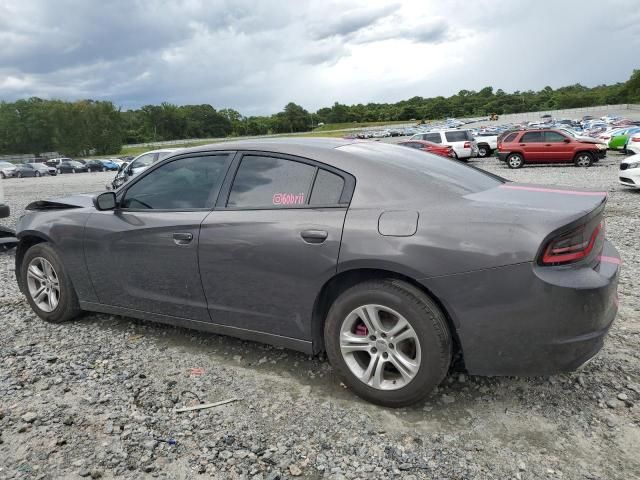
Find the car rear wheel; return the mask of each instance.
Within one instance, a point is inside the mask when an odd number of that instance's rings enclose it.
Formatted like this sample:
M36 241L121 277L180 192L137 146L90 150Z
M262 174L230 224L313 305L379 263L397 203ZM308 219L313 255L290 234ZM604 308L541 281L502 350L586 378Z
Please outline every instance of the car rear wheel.
M75 174L76 172L75 168L72 168L71 171L71 173Z
M40 172L38 172L36 171L34 175L35 177L39 177L41 176Z
M445 377L450 365L452 353L451 336L443 313L428 296L408 283L392 279L367 281L352 287L341 294L331 307L327 317L324 330L326 351L331 364L341 379L354 393L370 402L389 407L401 407L415 403L425 398Z
M479 145L478 148L478 157L483 158L484 158L490 155L491 151L487 145Z
M521 154L517 154L513 153L515 154L510 154L507 159L507 163L508 167L514 169L521 168L524 164L524 159Z
M2 179L6 179L6 174L4 172L0 172L0 176Z
M102 172L106 172L107 170L106 166L105 168L104 166L102 169Z
M580 167L588 167L592 165L593 163L593 158L591 154L587 152L581 152L576 155L574 162L575 166Z
M55 250L48 243L41 243L33 246L26 252L21 265L21 286L33 311L42 319L52 322L60 322L72 319L81 312L76 294L72 284Z
M23 176L21 172L18 172L17 174L17 178L22 178Z

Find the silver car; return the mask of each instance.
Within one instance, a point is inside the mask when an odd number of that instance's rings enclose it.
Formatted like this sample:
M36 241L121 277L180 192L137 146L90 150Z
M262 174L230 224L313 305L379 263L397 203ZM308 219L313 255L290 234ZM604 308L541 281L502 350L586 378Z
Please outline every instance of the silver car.
M16 169L15 165L9 162L4 161L0 161L0 177L3 179L13 177L16 175Z
M132 178L139 174L160 160L166 158L176 152L178 149L167 148L146 152L136 157L129 163L123 163L118 170L113 181L107 184L106 187L108 190L112 189L116 189L122 186Z

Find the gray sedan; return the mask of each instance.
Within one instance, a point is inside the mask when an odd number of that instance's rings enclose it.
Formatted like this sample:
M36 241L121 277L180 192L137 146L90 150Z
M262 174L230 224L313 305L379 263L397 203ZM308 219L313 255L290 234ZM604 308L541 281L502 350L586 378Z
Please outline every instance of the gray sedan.
M33 310L46 321L59 322L74 318L82 311L105 312L184 326L269 343L313 354L325 351L338 376L355 393L374 403L395 407L420 401L442 381L456 358L456 367L478 375L543 375L577 368L598 352L617 311L617 286L620 260L616 250L605 238L603 225L606 194L514 183L452 160L389 144L327 139L283 139L219 144L184 150L154 164L114 192L40 201L31 204L17 227L16 277Z
M12 177L16 175L16 170L17 170L15 165L9 162L4 161L0 161L0 178L4 179Z

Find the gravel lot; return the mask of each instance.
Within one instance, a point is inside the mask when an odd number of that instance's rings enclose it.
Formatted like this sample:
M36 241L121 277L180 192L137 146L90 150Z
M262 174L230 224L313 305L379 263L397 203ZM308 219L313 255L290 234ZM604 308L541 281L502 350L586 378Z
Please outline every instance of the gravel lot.
M579 372L547 378L480 378L453 372L427 402L412 408L389 410L360 401L338 383L325 359L244 341L114 316L92 314L62 325L46 324L34 315L16 287L11 253L0 256L0 478L193 478L199 474L220 479L332 478L573 479L640 479L640 330L639 271L640 191L629 191L617 184L618 155L614 154L587 170L568 166L530 167L511 172L494 159L471 162L513 180L609 190L607 233L625 259L620 284L620 312L602 352ZM113 174L96 173L5 181L5 195L15 215L2 223L12 225L30 200L100 189ZM207 403L238 397L236 402L199 412L174 413L175 406L192 405L196 397Z

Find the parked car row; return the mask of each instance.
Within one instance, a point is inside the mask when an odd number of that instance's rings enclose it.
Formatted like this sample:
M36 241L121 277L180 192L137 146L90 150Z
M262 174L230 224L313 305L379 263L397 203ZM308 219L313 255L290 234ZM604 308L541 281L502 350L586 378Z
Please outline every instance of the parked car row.
M3 179L15 177L18 178L29 177L54 176L58 174L97 172L118 171L123 162L118 159L95 159L87 160L81 159L75 160L68 158L57 158L48 160L44 162L31 162L19 164L15 164L4 161L0 161L0 177Z

